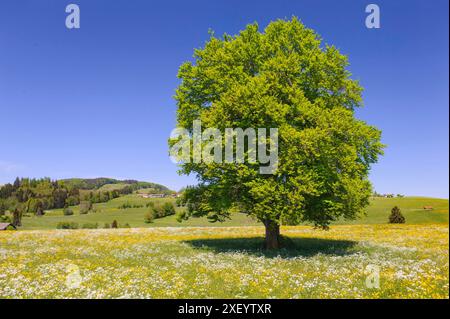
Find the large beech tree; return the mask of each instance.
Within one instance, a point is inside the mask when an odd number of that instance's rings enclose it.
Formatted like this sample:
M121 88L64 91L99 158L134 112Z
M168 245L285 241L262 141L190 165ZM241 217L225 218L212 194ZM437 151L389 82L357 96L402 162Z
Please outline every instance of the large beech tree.
M199 184L186 189L183 198L188 208L180 219L186 219L192 216L207 216L212 221L223 221L234 211L243 212L260 220L266 226L265 245L268 249L279 248L280 224L295 224L306 222L326 229L332 221L340 218L353 219L362 213L372 191L368 176L370 167L382 153L383 145L380 141L380 131L355 117L354 110L362 104L362 89L358 82L350 78L347 56L343 55L333 46L323 45L319 36L313 30L306 28L297 18L288 21L280 20L270 23L261 33L257 23L248 26L236 36L225 35L219 39L213 33L203 48L195 50L193 61L184 63L179 70L180 83L175 96L178 105L177 118L178 126L185 128L192 133L193 121L200 119L203 128L214 127L224 132L225 128L278 128L279 164L275 174L260 174L258 163L180 163L180 174L196 174Z

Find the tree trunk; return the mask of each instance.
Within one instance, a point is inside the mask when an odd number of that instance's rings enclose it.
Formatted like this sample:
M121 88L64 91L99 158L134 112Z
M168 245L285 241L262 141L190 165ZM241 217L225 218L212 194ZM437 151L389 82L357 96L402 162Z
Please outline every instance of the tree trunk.
M42 208L38 208L36 212L36 216L43 216L44 214L44 212Z
M16 209L13 213L13 220L12 224L16 227L22 226L21 221L21 213Z
M265 229L265 249L271 250L272 249L279 249L280 247L280 225L275 222L270 220L266 220L264 221Z

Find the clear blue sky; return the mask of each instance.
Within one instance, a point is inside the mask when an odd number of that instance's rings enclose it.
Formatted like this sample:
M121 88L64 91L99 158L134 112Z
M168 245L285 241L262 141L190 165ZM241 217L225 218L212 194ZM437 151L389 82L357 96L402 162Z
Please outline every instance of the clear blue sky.
M297 16L309 27L315 29L327 43L336 45L344 53L349 55L353 77L363 84L365 107L357 112L358 117L382 129L384 143L388 144L385 155L372 170L371 179L378 192L448 197L449 186L448 173L449 158L448 139L449 81L448 0L420 1L319 1L315 0L279 1L224 1L152 1L54 0L43 1L1 0L0 6L0 184L12 181L15 176L49 177L56 178L101 176L145 180L163 183L174 189L193 182L194 178L177 176L176 167L168 158L167 140L175 122L175 104L172 97L178 82L176 76L179 65L192 57L193 48L202 46L211 27L218 34L234 34L255 20L263 27L273 19ZM81 11L81 29L68 31L65 26L65 7L70 3L79 4ZM366 29L365 24L365 6L370 3L379 4L381 11L381 29Z

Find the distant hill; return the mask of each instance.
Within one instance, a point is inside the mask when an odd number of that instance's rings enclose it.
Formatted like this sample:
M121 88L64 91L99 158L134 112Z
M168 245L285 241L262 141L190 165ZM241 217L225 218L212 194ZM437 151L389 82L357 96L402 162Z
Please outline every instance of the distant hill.
M122 189L127 186L131 186L133 190L144 189L153 189L158 192L172 192L169 188L163 185L155 183L133 180L120 180L109 178L99 177L101 178L93 178L89 179L83 178L76 178L64 179L57 181L70 188L75 188L83 190L98 190L105 191L118 190Z
M42 179L28 178L16 178L14 182L0 187L0 216L4 216L5 212L15 212L16 216L15 222L16 226L20 226L20 217L25 213L30 213L38 216L42 216L46 210L62 208L78 205L83 202L90 202L90 204L106 202L124 195L131 194L137 191L144 189L150 193L161 193L169 195L175 192L165 186L159 184L134 180L118 180L110 178L93 178L89 179L77 178L58 180L52 180L47 177Z

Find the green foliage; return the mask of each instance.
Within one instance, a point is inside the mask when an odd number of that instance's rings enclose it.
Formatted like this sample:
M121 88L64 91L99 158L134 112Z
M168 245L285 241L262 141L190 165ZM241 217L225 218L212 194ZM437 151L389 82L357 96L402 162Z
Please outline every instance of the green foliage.
M63 213L65 216L69 216L74 214L73 210L69 208L65 208L63 211Z
M111 228L118 228L118 222L115 220L114 220L111 225Z
M69 196L66 201L66 205L69 206L74 206L79 205L80 201L79 197L77 196Z
M118 209L125 209L132 208L132 205L128 202L126 202L124 203L119 206L118 205Z
M168 202L165 203L161 205L156 205L154 206L150 209L153 214L155 217L156 218L160 218L172 215L176 214L175 213L175 208L173 204Z
M86 223L84 224L83 224L81 228L86 229L97 229L98 227L98 223Z
M22 226L22 219L24 210L24 206L22 203L18 202L17 202L11 207L13 211L13 218L12 223L15 227L19 227Z
M155 214L154 214L153 210L151 210L145 214L144 218L144 222L148 224L148 223L152 223L153 222L155 218Z
M8 208L7 204L5 199L0 198L0 215L3 215L6 211Z
M224 35L222 39L212 36L202 49L195 50L193 62L186 62L180 67L178 76L182 80L175 97L178 105L177 125L192 131L194 120L201 119L203 128L214 127L224 133L225 128L278 128L279 150L279 167L274 175L261 175L258 168L264 164L194 163L182 163L180 173L197 175L199 184L184 191L182 202L188 210L178 219L186 219L192 216L207 216L210 221L225 221L234 210L254 216L260 221L279 224L283 219L292 224L307 222L326 229L330 223L342 218L353 219L362 214L364 207L368 205L372 191L368 176L370 165L376 162L384 146L380 141L380 131L355 117L354 110L362 104L362 88L357 81L351 79L346 56L342 55L334 46L322 45L320 37L312 30L307 28L294 17L290 22L281 20L270 23L262 33L256 23L248 26L236 36ZM177 142L170 139L169 144Z
M11 219L10 216L4 215L0 215L0 222L5 223L11 223Z
M153 213L155 217L156 218L160 218L164 217L164 210L162 206L160 205L155 205L155 207L151 208L151 210Z
M183 201L181 197L180 197L176 198L176 199L175 203L177 207L183 207Z
M162 205L163 215L163 216L167 216L174 215L176 211L175 212L175 208L173 204L169 202L167 202Z
M406 222L405 218L402 214L400 209L396 206L392 208L391 213L389 217L389 223L397 223L402 224Z
M152 223L155 219L173 215L177 214L176 213L175 207L172 202L164 202L166 203L155 205L153 202L152 205L146 205L151 208L149 210L145 215L144 218L144 222L147 223Z
M145 206L141 204L132 204L128 202L125 202L118 206L118 209L122 209L137 208L141 208Z
M79 209L80 214L86 214L90 211L92 210L92 203L89 201L82 201L79 206L80 206Z
M57 187L53 192L52 195L54 206L60 208L65 206L67 197L68 197L68 192L66 189Z
M43 208L44 206L43 201L39 199L35 198L29 198L26 204L26 211L28 212L35 213L37 212L39 208Z
M79 227L78 223L74 222L59 222L57 225L56 229L78 229Z
M73 178L69 179L60 180L59 183L70 189L96 190L105 191L115 191L121 194L130 194L134 191L141 189L153 189L157 192L170 191L166 186L154 183L138 181L134 180L119 180L107 178L81 179Z

